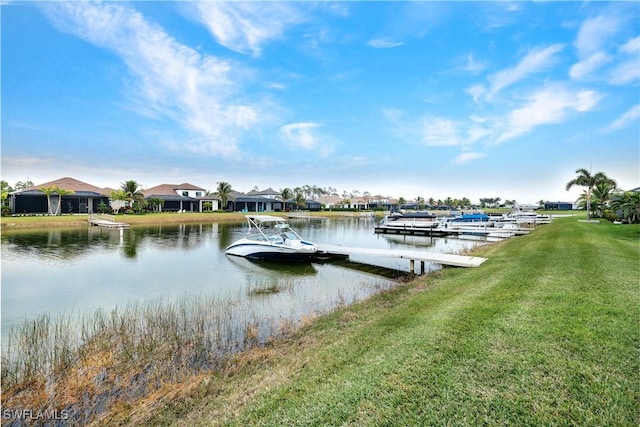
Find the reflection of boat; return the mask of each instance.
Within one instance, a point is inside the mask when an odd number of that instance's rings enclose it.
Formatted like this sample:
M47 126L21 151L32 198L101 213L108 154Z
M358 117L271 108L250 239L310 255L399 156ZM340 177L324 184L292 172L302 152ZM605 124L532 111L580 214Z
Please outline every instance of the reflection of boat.
M428 212L411 212L407 213L392 213L384 218L380 224L388 227L411 228L433 228L438 227L439 224L437 220L437 216Z
M247 283L252 283L254 277L271 280L274 282L279 282L282 280L289 280L290 277L300 277L317 275L318 271L314 263L294 263L272 262L256 262L250 258L238 257L228 257L230 263L247 275Z
M226 254L246 257L252 259L263 259L293 261L308 260L314 256L318 250L318 245L304 240L291 228L285 219L279 217L264 215L247 215L249 230L246 236L233 243L226 248Z

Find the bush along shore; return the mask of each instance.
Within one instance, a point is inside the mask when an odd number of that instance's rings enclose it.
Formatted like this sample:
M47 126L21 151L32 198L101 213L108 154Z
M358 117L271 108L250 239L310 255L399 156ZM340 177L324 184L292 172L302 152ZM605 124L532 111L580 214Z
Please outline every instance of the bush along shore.
M108 425L479 425L640 425L638 406L640 399L640 346L638 278L640 274L640 225L586 224L573 218L558 219L530 234L479 248L473 254L490 258L481 267L470 269L448 268L382 292L363 302L343 307L317 318L284 319L268 325L236 306L195 296L175 303L153 302L85 316L77 322L70 316L55 320L43 316L14 331L2 358L2 396L3 418L7 410L62 414L54 423Z

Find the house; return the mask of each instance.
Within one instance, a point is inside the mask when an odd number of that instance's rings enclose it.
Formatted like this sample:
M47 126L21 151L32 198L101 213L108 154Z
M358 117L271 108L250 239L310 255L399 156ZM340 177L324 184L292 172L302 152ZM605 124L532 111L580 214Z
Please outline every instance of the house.
M317 199L317 200L320 204L324 205L325 209L341 208L342 207L342 203L343 198L339 196L333 195L329 195L327 196L322 196Z
M569 202L550 202L548 201L544 203L544 210L572 210L574 205L573 203Z
M103 204L108 205L109 199L108 200L109 189L103 189L67 176L59 179L34 186L24 190L12 192L9 199L9 205L12 212L16 214L45 214L49 213L49 203L51 203L51 211L63 214L78 213L94 213L98 211L98 205ZM63 195L60 197L54 193L48 199L45 193L40 189L56 187L73 193Z
M282 200L277 198L280 194L271 189L261 191L253 191L246 194L232 190L227 203L227 210L242 212L256 212L279 211L285 210L284 208Z
M204 203L211 203L212 210L219 210L219 204L218 198L214 196L206 196L206 189L187 183L180 184L162 184L143 191L145 199L157 198L164 201L164 205L160 207L160 211L171 212L181 212L185 211L192 212L204 212Z
M271 199L277 199L281 200L281 194L270 187L265 190L261 190L250 191L250 192L246 194L246 196L255 197L261 197Z

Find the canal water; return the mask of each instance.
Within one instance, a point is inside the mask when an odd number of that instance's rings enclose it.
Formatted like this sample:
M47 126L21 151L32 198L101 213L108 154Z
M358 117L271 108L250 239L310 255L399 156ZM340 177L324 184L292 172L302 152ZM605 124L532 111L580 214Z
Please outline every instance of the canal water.
M123 232L92 227L60 230L34 231L24 230L2 234L1 282L1 317L2 341L6 342L9 330L24 321L45 314L52 316L89 313L96 310L110 310L117 306L159 299L169 301L189 296L214 296L221 299L253 301L257 313L294 318L314 312L325 311L338 304L351 303L382 289L394 286L399 281L388 274L393 270L409 272L409 260L355 258L356 263L342 262L287 264L249 261L243 258L226 256L223 251L228 245L245 234L247 229L244 223L208 223L204 224L167 225L133 227ZM375 234L373 218L332 218L328 219L294 219L289 222L304 238L316 242L372 248L411 248L446 253L459 253L486 242L482 240L381 235ZM379 267L365 267L358 263L375 264ZM427 271L439 268L435 265L427 265ZM260 292L263 288L278 292Z

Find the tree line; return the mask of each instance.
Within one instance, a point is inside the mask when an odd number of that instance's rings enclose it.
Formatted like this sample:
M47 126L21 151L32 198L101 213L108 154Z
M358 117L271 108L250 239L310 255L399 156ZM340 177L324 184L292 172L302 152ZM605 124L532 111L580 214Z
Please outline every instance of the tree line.
M622 192L617 186L616 181L602 172L592 173L584 167L576 170L577 176L564 185L567 192L575 186L584 187L584 191L577 200L578 206L585 209L589 219L593 217L606 218L611 220L622 219L627 222L640 222L640 192ZM353 198L363 198L367 204L376 198L369 191L360 192L359 190L343 191L340 195L335 187L321 187L314 185L304 185L291 188L280 188L279 193L282 200L292 202L296 208L305 208L307 199L316 200L323 196L333 196L342 197L342 204L350 204ZM126 180L118 189L110 192L111 207L116 213L124 208L138 212L147 210L160 211L165 202L160 198L145 198L141 184L134 180ZM460 199L448 197L444 199L425 198L420 195L412 200L419 209L443 206L451 208L466 208L474 206L468 198L464 197ZM74 192L56 187L42 187L38 188L47 196L49 215L60 215L61 197ZM234 191L228 182L222 181L217 183L216 191L207 191L205 195L214 195L222 201L222 209L226 209ZM9 193L35 187L30 180L16 182L13 188L3 179L1 183L3 214ZM516 200L505 200L503 204L501 197L485 197L479 199L481 208L487 208L516 205ZM403 196L396 201L399 206L406 205L407 201ZM58 196L58 203L54 205L51 200L53 196ZM107 211L110 207L101 205L98 210ZM545 205L542 199L538 204ZM259 190L255 185L254 190Z

